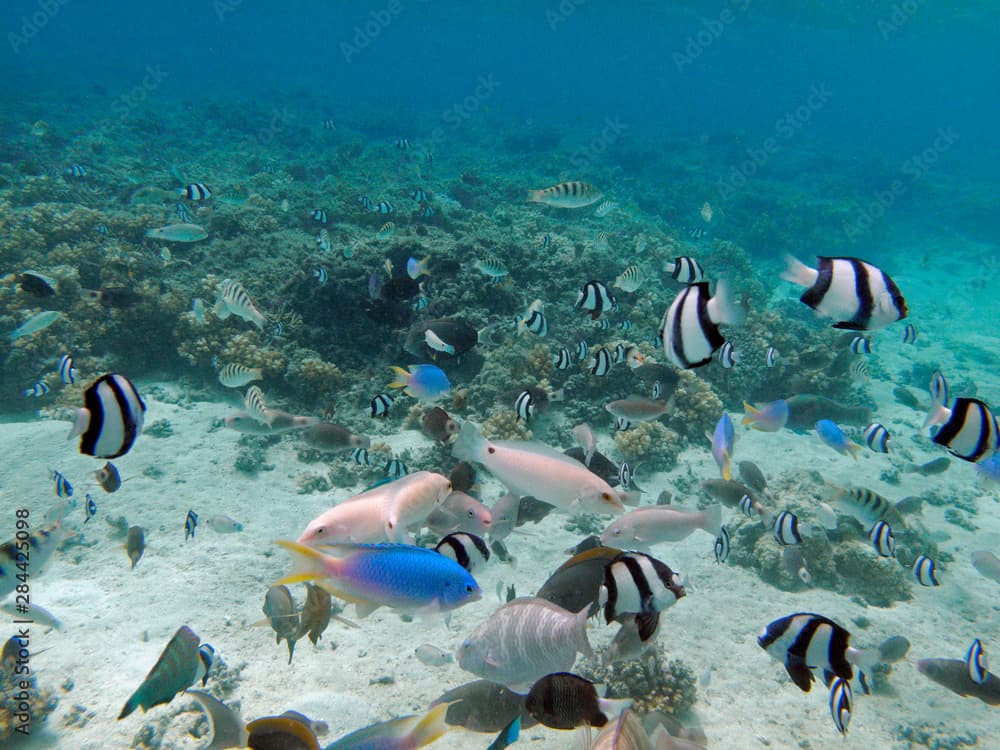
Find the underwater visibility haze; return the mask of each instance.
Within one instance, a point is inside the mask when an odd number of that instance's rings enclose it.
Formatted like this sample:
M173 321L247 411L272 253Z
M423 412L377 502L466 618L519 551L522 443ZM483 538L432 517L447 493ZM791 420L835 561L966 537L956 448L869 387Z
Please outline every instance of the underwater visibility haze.
M504 3L405 0L365 3L180 0L171 4L13 0L0 10L0 452L0 749L442 748L779 749L1000 750L1000 678L989 669L1000 648L999 352L995 321L1000 48L994 3L520 0Z

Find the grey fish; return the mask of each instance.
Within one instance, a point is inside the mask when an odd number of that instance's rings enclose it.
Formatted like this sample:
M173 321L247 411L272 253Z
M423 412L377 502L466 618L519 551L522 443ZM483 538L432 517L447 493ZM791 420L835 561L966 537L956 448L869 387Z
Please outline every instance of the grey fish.
M8 339L12 341L40 332L54 323L61 317L61 313L57 311L42 311L31 317L8 335Z
M766 492L767 486L767 481L763 473L757 465L749 461L741 461L738 466L740 477L745 484L754 490L762 493Z
M883 663L892 663L897 662L904 658L910 649L910 642L904 637L899 635L888 638L879 645L878 650L879 661Z
M131 563L131 569L133 570L138 562L144 554L145 544L144 528L137 526L131 526L128 530L126 536L126 551Z
M620 553L619 549L602 546L597 546L576 554L560 566L543 584L536 593L536 597L544 599L572 612L580 611L584 607L588 607L590 616L596 614L599 609L599 593L604 580L604 569Z
M897 386L893 388L892 394L895 400L899 403L915 410L921 410L920 402L914 394L906 388L901 386Z
M417 659L426 666L435 667L442 667L454 660L451 654L431 644L426 643L416 647L414 652Z
M570 670L575 662L577 652L581 652L588 658L595 658L585 630L590 607L584 607L575 614L543 599L531 597L522 597L503 605L473 631L458 648L456 658L461 668L479 676L510 686L529 686L546 674Z
M971 560L973 567L982 575L1000 584L1000 559L994 553L984 550L971 552Z
M987 678L982 684L976 683L969 675L968 668L964 660L946 659L922 659L917 662L917 670L935 682L962 696L968 696L975 697L990 705L1000 705L1000 678L991 673L987 673Z
M740 501L744 495L749 495L752 499L756 499L755 491L750 487L740 482L732 480L719 479L703 480L700 484L701 488L711 497L730 507L738 508Z
M245 725L235 711L208 693L196 690L188 690L185 694L200 704L208 719L209 727L208 735L211 739L209 743L203 750L221 750L234 747L245 747L248 737Z
M453 491L427 517L425 523L428 529L441 536L454 532L467 532L481 537L492 530L492 512L488 507L466 493Z
M221 514L210 517L205 523L217 533L222 534L234 533L243 531L243 525L227 515Z
M516 526L519 527L529 523L537 524L555 510L555 506L531 496L525 496L520 498L518 509Z
M208 237L208 232L202 227L198 225L187 223L178 223L147 230L144 235L147 238L171 242L190 243L199 241Z
M354 433L345 427L334 423L326 422L320 422L302 431L303 438L307 445L316 450L323 452L337 452L357 448L369 448L371 443L368 437Z
M520 498L513 494L506 494L497 500L490 509L492 519L490 533L492 541L501 541L507 537L517 525Z
M274 585L269 588L266 594L263 609L264 614L269 618L270 624L276 634L276 643L280 643L283 638L287 641L289 656L288 664L291 663L300 625L299 616L287 585Z
M945 456L943 456L920 465L913 464L909 464L904 468L904 472L911 473L918 473L924 476L936 475L948 470L951 464L951 459Z
M198 668L201 663L199 655L199 638L188 626L181 626L173 636L144 680L128 699L118 717L119 721L128 716L137 708L142 708L144 712L154 706L170 702L175 695L193 684L197 678Z
M460 726L472 732L493 733L498 732L508 725L515 717L520 716L522 728L528 728L537 724L536 720L528 714L525 705L526 696L517 694L501 684L484 680L476 680L447 691L431 704L449 703L449 707L446 716L446 723L455 726Z

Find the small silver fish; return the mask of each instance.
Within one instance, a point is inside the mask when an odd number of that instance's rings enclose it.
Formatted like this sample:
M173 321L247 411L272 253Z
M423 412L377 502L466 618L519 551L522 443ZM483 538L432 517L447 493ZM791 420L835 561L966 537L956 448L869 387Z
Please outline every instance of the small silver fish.
M243 525L227 515L219 514L211 517L207 519L206 523L211 529L217 533L222 534L234 533L243 531Z
M145 234L147 238L165 241L185 243L190 243L199 241L207 238L209 233L201 226L189 223L178 223L147 230Z
M425 665L432 667L442 667L453 661L453 656L449 653L429 643L425 643L417 647L414 653L418 660Z

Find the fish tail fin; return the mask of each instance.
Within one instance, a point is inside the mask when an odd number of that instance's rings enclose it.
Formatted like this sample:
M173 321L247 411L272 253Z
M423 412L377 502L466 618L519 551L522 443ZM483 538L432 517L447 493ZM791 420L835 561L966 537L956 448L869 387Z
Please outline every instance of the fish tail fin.
M704 530L714 535L718 535L722 524L722 508L721 504L717 504L704 510Z
M526 196L526 202L531 203L542 202L543 198L544 190L528 190Z
M390 368L393 372L395 377L393 381L389 383L389 387L394 388L404 388L408 385L410 374L407 370L397 366L391 366Z
M548 394L548 397L551 402L556 402L563 401L565 396L565 388L560 388L552 391Z
M851 457L856 461L858 460L858 452L862 447L856 443L852 441L848 440L845 448Z
M780 275L782 279L801 286L808 287L814 283L816 271L810 268L794 257L789 254L784 257L786 268Z
M639 506L641 504L642 496L642 492L638 490L634 491L619 492L619 498L624 505L635 507Z
M934 425L946 423L951 413L943 404L936 403L932 403L930 409L921 429L926 429Z
M707 304L709 317L716 323L739 325L745 320L745 312L744 308L735 304L732 298L729 281L724 277L717 281L715 292Z
M731 468L732 463L731 458L728 452L724 452L724 462L721 468L722 477L728 481L732 479L732 475Z
M128 699L122 709L118 717L118 720L124 719L140 707L142 700L142 690L145 684L144 682Z
M449 731L450 727L445 720L450 703L441 703L430 710L416 725L410 732L411 747L420 748L437 740Z
M579 612L574 615L578 629L578 650L588 659L595 660L595 656L587 635L587 625L590 613L590 602L587 602ZM605 598L608 593L605 592Z
M467 420L463 423L458 436L452 445L452 455L461 460L475 460L485 447L487 442L478 427L472 422Z
M259 368L251 368L249 371L249 375L253 377L255 381L256 380L263 380L263 372L262 368L258 367Z
M259 330L263 330L266 319L264 315L252 307L250 310L250 320Z
M328 560L327 556L315 549L291 540L276 540L276 544L290 553L294 567L292 573L278 581L275 585L285 585L324 578L328 576L327 568Z
M743 400L743 406L746 413L742 419L741 424L746 425L754 423L760 410L748 402Z

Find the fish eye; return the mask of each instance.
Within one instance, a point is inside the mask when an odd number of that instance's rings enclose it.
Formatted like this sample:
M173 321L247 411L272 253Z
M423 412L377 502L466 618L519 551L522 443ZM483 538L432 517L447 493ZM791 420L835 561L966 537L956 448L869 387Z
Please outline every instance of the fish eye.
M493 448L492 446L488 448L488 453L493 454L496 452L494 446Z
M619 536L622 534L622 530L620 528L616 528L612 531L614 536Z
M325 532L325 527L318 527L315 531L314 533L318 536L323 535Z
M473 518L475 517L475 513L474 509L469 509L467 512L468 517Z
M468 584L467 584L465 588L467 593L471 593L474 591L474 587L472 585Z

